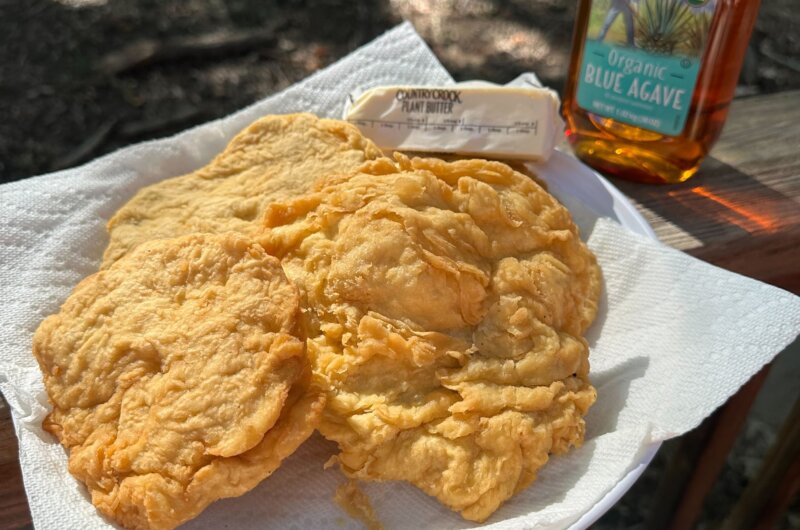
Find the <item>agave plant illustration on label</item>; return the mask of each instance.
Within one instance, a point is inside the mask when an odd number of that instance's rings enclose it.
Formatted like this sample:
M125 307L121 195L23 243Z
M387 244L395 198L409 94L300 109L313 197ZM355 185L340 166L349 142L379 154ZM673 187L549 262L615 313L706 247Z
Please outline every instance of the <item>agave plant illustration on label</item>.
M635 40L637 47L650 52L664 54L673 54L679 47L687 42L693 17L688 5L679 0L644 0L640 5L635 20Z
M688 55L695 57L700 57L705 49L713 18L713 14L705 11L697 13L693 16L692 23L689 25L686 46L686 51Z
M590 39L615 45L637 48L649 53L664 55L673 55L678 54L690 57L700 57L704 51L716 6L716 0L595 0L592 5L592 13L589 24L588 35Z

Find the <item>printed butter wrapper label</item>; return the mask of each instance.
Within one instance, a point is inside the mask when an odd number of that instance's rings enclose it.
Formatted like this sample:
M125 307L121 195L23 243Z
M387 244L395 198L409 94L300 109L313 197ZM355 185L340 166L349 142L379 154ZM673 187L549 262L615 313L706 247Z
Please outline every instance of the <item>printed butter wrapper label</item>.
M559 98L555 92L542 87L534 75L525 73L507 86L499 86L484 82L471 82L443 87L409 86L381 86L351 95L346 105L344 118L355 125L382 149L463 154L483 157L546 161L563 131L563 123L559 115Z
M577 104L588 112L670 136L679 135L684 128L701 64L717 0L593 0L583 54L577 93Z

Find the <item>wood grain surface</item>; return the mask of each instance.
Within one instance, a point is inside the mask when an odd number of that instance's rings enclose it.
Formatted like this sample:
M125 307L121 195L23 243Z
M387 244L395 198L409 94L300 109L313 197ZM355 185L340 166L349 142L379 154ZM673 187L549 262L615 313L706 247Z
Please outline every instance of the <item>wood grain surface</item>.
M617 180L613 181L634 203L654 228L663 242L727 269L800 293L800 199L800 90L751 98L734 101L723 135L696 176L683 184L668 186L643 185ZM30 529L31 520L19 470L17 442L6 403L0 399L0 530Z
M734 101L722 136L696 176L684 183L670 186L644 186L614 179L614 184L630 198L652 226L662 242L722 267L781 287L796 293L800 292L800 272L797 265L800 261L800 104L800 90Z

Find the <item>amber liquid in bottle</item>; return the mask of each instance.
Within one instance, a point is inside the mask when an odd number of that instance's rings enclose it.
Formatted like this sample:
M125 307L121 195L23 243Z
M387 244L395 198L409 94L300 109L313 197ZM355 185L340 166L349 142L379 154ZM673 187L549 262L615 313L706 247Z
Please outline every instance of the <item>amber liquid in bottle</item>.
M592 4L592 0L580 0L574 33L569 75L564 96L563 111L567 126L567 137L576 155L589 165L607 174L641 182L658 183L678 183L690 178L698 170L700 163L720 135L734 93L748 43L756 18L760 0L718 0L707 36L703 57L684 127L679 135L671 136L629 124L590 112L578 106L576 97Z

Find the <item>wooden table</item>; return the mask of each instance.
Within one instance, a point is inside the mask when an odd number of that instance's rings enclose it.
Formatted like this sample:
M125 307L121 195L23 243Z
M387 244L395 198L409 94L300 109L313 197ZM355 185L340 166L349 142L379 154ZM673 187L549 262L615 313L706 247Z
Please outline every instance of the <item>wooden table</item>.
M685 183L673 186L648 186L619 181L614 182L635 204L665 243L722 267L800 294L800 150L800 90L734 101L724 133L697 176ZM31 520L19 470L17 442L5 400L0 400L0 530L19 530L31 527ZM709 480L713 481L736 434L727 421L717 421L728 429L710 428L695 455L700 461L711 442L716 453L724 452L701 470L690 466L689 483L694 484L691 498L676 499L681 514L691 518ZM735 409L750 405L759 385L757 379L735 397Z
M800 106L800 90L734 101L722 136L697 176L682 184L668 188L644 187L626 182L615 182L645 216L663 242L713 264L800 294ZM705 499L720 472L770 368L765 367L698 429L684 436L661 481L654 508L644 526L650 530L692 528L699 515ZM789 429L792 423L800 422L800 411L795 407L760 473L737 504L735 517L729 517L723 528L771 528L769 520L778 516L798 490L800 447L796 446L797 429ZM770 473L770 469L787 465L788 473ZM781 498L781 505L769 502L772 496Z

